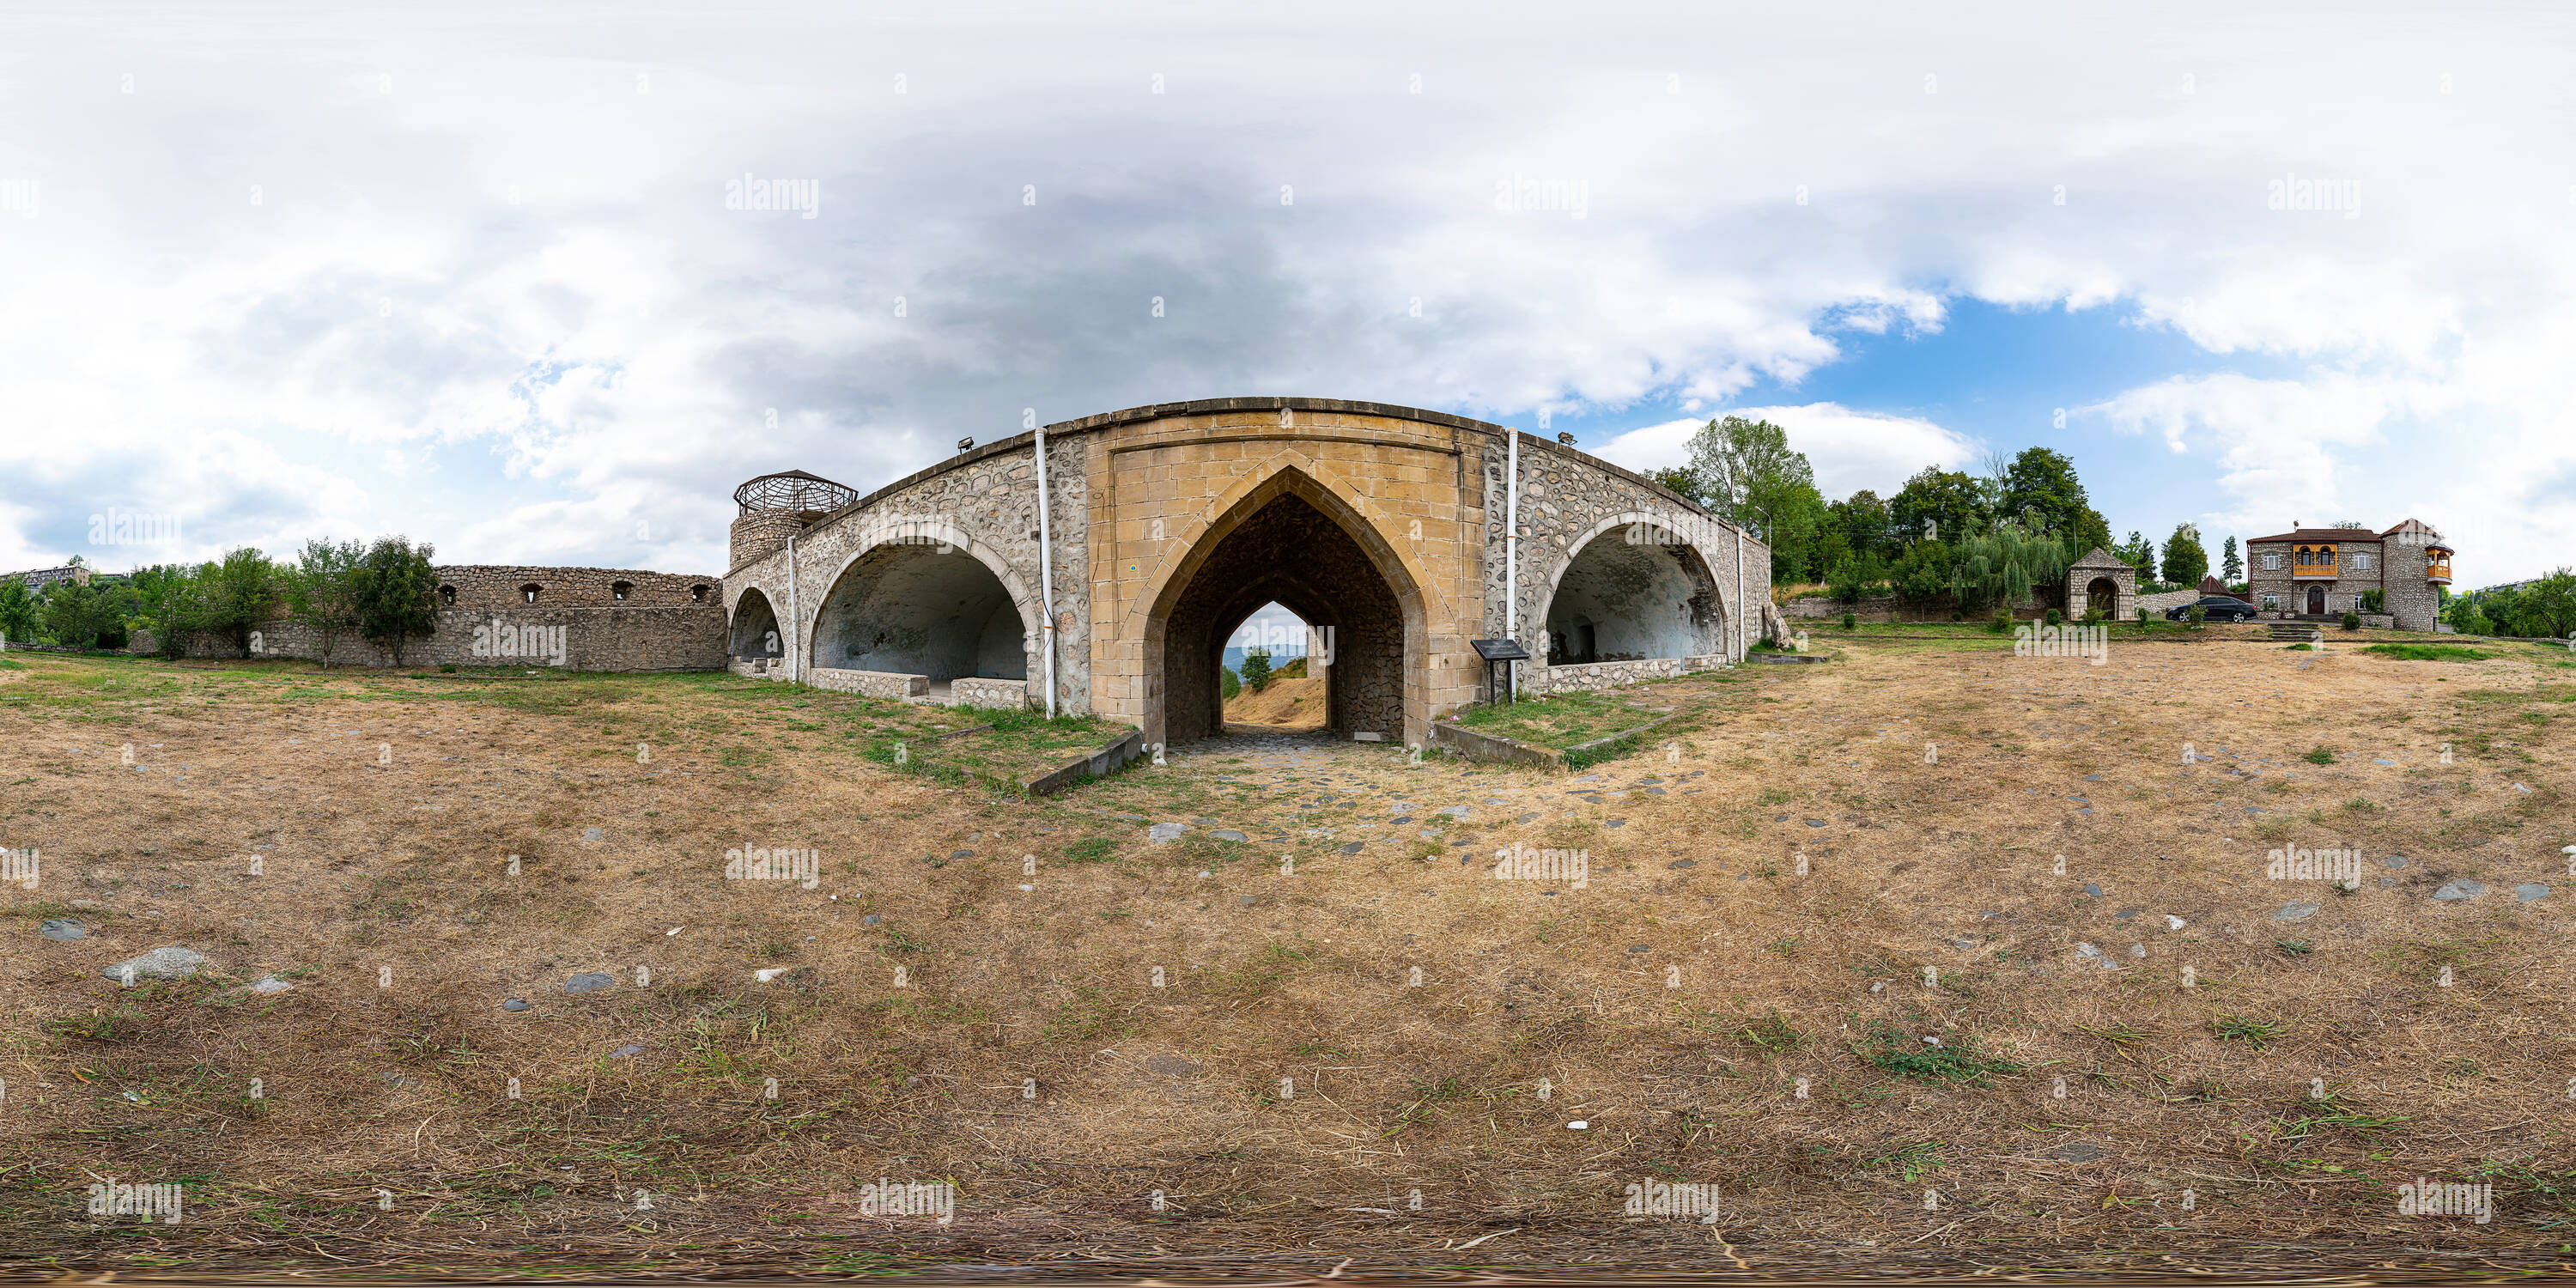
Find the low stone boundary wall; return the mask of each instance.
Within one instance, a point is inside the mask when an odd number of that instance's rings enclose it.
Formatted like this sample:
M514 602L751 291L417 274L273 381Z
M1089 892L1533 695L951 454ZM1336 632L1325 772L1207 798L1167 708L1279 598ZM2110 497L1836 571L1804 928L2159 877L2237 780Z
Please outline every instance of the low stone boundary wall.
M812 687L879 698L900 700L927 694L929 683L927 675L920 675L809 667L804 671L804 683Z
M1007 679L983 677L960 677L951 682L951 705L980 708L1020 708L1028 705L1030 696L1028 681L1021 679Z
M734 674L748 678L782 680L787 678L783 658L769 658L749 659L735 658L730 661L727 668Z
M1682 658L1648 659L1551 666L1525 664L1521 676L1521 692L1526 695L1599 690L1655 679L1669 678L1691 672L1718 669L1727 663L1723 655L1705 655Z
M720 604L704 604L463 610L440 610L433 634L407 642L400 665L406 668L443 665L559 669L601 672L715 671L728 668L726 619ZM318 636L307 626L281 617L258 627L255 656L320 660ZM389 651L353 635L335 641L331 663L367 667L397 666ZM190 642L187 657L240 657L230 640L199 638ZM126 650L135 654L157 654L160 645L150 631L133 631Z

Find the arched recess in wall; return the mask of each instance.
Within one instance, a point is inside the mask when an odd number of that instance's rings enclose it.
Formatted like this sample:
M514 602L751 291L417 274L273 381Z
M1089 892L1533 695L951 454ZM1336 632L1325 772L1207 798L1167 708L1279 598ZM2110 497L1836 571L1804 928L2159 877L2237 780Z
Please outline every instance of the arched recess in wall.
M1544 610L1537 616L1545 625L1544 653L1550 665L1714 655L1728 652L1728 611L1710 560L1656 516L1631 514L1605 520L1574 546L1552 574Z
M767 596L757 587L745 590L736 603L728 634L728 652L734 658L747 661L783 655L784 636L780 629L777 616Z
M935 685L964 676L1027 680L1037 628L1034 605L1007 566L983 547L954 532L945 531L885 540L856 554L843 567L820 602L811 626L812 667L924 675Z

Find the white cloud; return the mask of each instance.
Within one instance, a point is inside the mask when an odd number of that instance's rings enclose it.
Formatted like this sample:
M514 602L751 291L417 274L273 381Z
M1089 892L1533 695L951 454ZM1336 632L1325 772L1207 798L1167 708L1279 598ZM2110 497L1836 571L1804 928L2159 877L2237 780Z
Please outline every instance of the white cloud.
M1724 409L1715 415L1768 421L1784 428L1792 448L1805 454L1815 471L1818 489L1830 499L1841 499L1860 489L1874 490L1883 498L1892 496L1908 478L1928 465L1956 469L1974 463L1977 446L1961 435L1925 419L1856 411L1829 402L1806 405ZM1687 465L1689 439L1707 423L1705 417L1673 421L1626 432L1602 445L1595 455L1638 472Z

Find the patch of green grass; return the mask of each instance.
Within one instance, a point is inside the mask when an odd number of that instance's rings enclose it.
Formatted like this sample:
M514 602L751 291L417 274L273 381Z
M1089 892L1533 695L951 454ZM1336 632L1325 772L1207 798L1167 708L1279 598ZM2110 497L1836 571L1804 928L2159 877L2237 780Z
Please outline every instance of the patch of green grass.
M1473 707L1455 716L1456 722L1477 731L1552 750L1576 746L1638 727L1667 713L1654 711L1624 697L1598 692L1572 692L1524 699L1510 704ZM1591 760L1606 759L1607 755L1594 755Z
M1852 1045L1863 1061L1888 1073L1924 1081L1971 1085L1992 1089L1992 1075L2022 1073L2026 1066L1983 1053L1973 1035L1956 1034L1943 1038L1943 1045L1934 1045L1909 1036L1883 1023L1873 1024L1868 1038Z
M2321 765L2329 765L2335 763L2336 754L2330 749L2320 745L2303 755L2302 759L2310 763Z
M1767 1052L1778 1054L1796 1050L1807 1042L1807 1037L1776 1010L1763 1020L1742 1022L1735 1030L1735 1035L1750 1044Z
M2312 945L2308 941L2302 940L2284 940L2276 942L2276 948L2286 954L2291 955L2307 955L2313 951Z
M1068 845L1059 861L1068 864L1085 864L1103 862L1115 857L1121 843L1120 838L1105 833L1081 838Z
M2285 646L2283 651L2314 651L2312 645L2306 641Z
M1903 1146L1886 1154L1870 1157L1867 1161L1870 1166L1895 1166L1902 1170L1904 1180L1910 1183L1941 1166L1939 1155L1944 1143L1937 1140L1927 1140Z
M2383 643L2365 646L2358 651L2386 656L2400 660L2433 661L2482 661L2494 656L2490 651L2459 645L2441 645Z
M2265 1021L2237 1015L2221 1015L2211 1019L2208 1024L2210 1031L2221 1040L2245 1041L2257 1051L2267 1050L2269 1045L2281 1036L2284 1026L2276 1021Z

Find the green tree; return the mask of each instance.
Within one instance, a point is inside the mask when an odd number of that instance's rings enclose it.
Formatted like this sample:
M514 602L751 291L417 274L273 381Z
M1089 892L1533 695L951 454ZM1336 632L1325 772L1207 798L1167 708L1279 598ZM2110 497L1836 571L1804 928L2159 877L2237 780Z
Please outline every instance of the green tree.
M1266 647L1253 647L1246 651L1240 671L1242 684L1257 693L1265 690L1271 678L1270 658Z
M2060 596L2069 559L2062 543L2053 537L2024 530L2017 525L2004 522L1987 534L1960 543L1952 576L1952 588L1959 598L1963 610L1980 602L1994 602L2006 607L2016 607L2027 597L2049 604Z
M2107 548L2109 552L2135 568L2141 577L2151 581L2156 579L2157 563L2154 545L2137 530L2132 530L2125 543Z
M1821 506L1808 459L1788 446L1784 429L1770 423L1730 416L1709 421L1690 441L1690 470L1708 508L1778 550L1775 535L1783 519L1803 519L1802 507L1811 499Z
M1832 521L1840 530L1849 551L1854 554L1870 554L1884 559L1899 553L1894 537L1893 518L1887 503L1873 491L1865 489L1854 493L1848 500L1831 503L1830 512Z
M1897 539L1909 542L1924 540L1961 541L1983 529L1986 517L1977 481L1963 472L1946 472L1929 465L1910 479L1888 505Z
M284 571L285 597L290 617L314 632L316 648L326 671L340 643L360 629L359 610L360 573L367 551L358 541L307 540L295 565Z
M2091 505L2069 456L2034 445L2015 456L2003 473L1997 518L2012 520L2030 531L2046 533L2075 548L2078 555L2109 543L2110 536L2106 521Z
M0 639L17 643L33 643L39 616L38 605L22 580L0 580Z
M1833 599L1850 605L1876 592L1887 578L1887 570L1875 554L1865 552L1847 555L1829 572L1826 579Z
M1897 597L1910 604L1921 605L1951 594L1955 559L1951 549L1944 541L1924 540L1907 547L1890 571L1890 579Z
M2181 586L2195 586L2208 572L2208 559L2195 524L2181 523L2166 543L2163 561L2163 581Z
M190 641L204 630L208 615L200 569L186 565L156 565L138 569L131 578L137 595L135 626L152 631L160 656L174 659L185 655Z
M43 614L45 629L57 643L82 648L98 647L101 634L113 627L121 627L121 621L111 600L92 586L75 580L55 585L46 597Z
M379 537L368 548L357 573L359 633L384 647L397 667L403 664L404 653L410 641L430 636L437 628L436 571L430 561L435 547L425 542L415 547L406 536Z
M2233 584L2244 580L2244 566L2239 550L2237 538L2231 534L2224 540L2222 562L2222 576L2228 583Z
M1699 478L1693 470L1686 466L1656 470L1647 474L1650 480L1696 504L1706 507L1708 499L1701 493Z
M2523 635L2565 638L2576 631L2576 573L2564 566L2520 588L2518 597Z
M271 617L283 603L280 568L255 547L240 547L228 552L220 562L205 564L198 575L203 584L204 632L225 637L241 656L249 656L250 635Z

